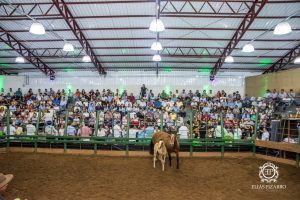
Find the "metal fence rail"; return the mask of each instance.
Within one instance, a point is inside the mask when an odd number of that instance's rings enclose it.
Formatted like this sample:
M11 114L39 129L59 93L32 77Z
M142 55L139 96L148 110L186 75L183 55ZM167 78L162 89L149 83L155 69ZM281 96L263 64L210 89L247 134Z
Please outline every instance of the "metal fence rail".
M125 155L128 156L130 149L148 149L151 139L152 134L133 137L130 136L130 126L132 126L131 120L129 112L125 113L127 116L126 124L122 124L125 126L123 137L114 137L113 131L114 131L113 127L118 121L122 121L122 118L117 120L112 117L111 121L107 121L103 120L103 123L109 123L112 128L112 136L108 137L101 137L97 136L99 125L102 123L100 119L100 111L96 111L95 122L92 129L93 133L91 137L73 136L67 136L67 129L69 118L69 111L65 112L64 131L63 136L46 135L43 131L45 127L41 127L41 111L39 111L35 126L37 132L33 135L28 135L24 133L20 135L10 135L10 112L6 112L6 132L0 136L0 147L6 147L7 151L9 151L11 146L22 145L20 146L26 145L34 148L35 153L38 148L49 145L61 147L66 151L78 146L81 148L83 146L93 149L95 154L102 149L108 147L124 151ZM179 142L183 150L189 152L189 156L193 156L193 152L196 152L203 148L214 148L220 151L220 156L224 158L225 149L230 150L239 149L245 147L249 152L251 151L255 156L257 146L254 144L257 137L258 129L258 112L255 116L253 128L245 135L244 139L236 139L234 135L229 137L227 134L226 120L224 123L223 113L219 113L220 117L216 123L220 126L220 130L221 134L207 137L202 135L201 131L194 122L197 113L190 112L188 115L188 123L189 134L187 139L183 139L178 136ZM159 117L159 123L146 120L146 115L139 123L143 123L144 126L156 124L162 132L167 125L167 124L164 120L162 111ZM210 125L206 121L204 133L208 133ZM296 152L296 165L299 166L299 154ZM298 130L298 144L294 145L300 145L300 130ZM173 126L178 127L177 120L177 116ZM81 125L83 119L81 117L80 123ZM237 124L238 128L241 124ZM239 136L241 133L237 133Z

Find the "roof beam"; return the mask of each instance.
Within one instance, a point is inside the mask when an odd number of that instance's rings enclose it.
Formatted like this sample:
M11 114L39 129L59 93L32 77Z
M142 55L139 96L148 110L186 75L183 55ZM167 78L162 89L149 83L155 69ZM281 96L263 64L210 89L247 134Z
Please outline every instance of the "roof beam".
M263 74L274 72L276 72L284 69L284 67L291 63L296 57L300 55L300 44L296 46L296 47L286 54L275 63L263 72Z
M197 52L193 54L192 54L189 52L180 52L176 51L178 52L162 53L160 53L161 56L167 58L200 58L198 59L205 58L219 58L220 56L220 54L206 54L208 55L201 54ZM96 54L96 56L103 57L148 57L152 56L151 57L155 54ZM80 54L76 56L70 55L40 55L37 57L42 58L52 59L63 58L74 59L78 59L80 55L83 56L83 54ZM259 58L259 56L243 55L238 55L233 57L237 58ZM263 58L280 58L283 56L263 56ZM15 56L1 56L0 54L0 58L15 58Z
M74 19L72 14L63 0L52 0L54 4L64 18L66 22L76 37L77 39L85 50L88 56L89 55L90 57L92 62L99 73L100 74L106 74L105 70L99 61L92 49L88 41L81 30L75 19Z
M160 38L160 40L174 40L193 41L229 41L230 43L231 44L233 40L229 38L180 38L166 37L162 37L164 38ZM134 37L133 38L127 37L129 38L123 38L117 37L115 38L89 38L86 40L95 41L107 41L109 40L114 41L118 41L125 40L123 41L130 40L154 40L157 38L155 37L142 37L138 38ZM300 39L294 40L296 39L257 39L254 41L261 42L288 42L299 41ZM44 39L36 40L38 39L33 39L31 40L18 40L21 42L62 42L62 40L60 39ZM237 41L244 41L249 42L253 40L249 39L240 39ZM77 39L64 39L68 41L72 41L74 42L79 40Z
M112 1L102 1L98 0L100 1L69 1L65 3L68 5L79 5L98 4L121 4L140 3L155 3L155 0L132 0ZM300 1L300 0L272 0L267 3L273 4L284 3L299 3ZM254 1L252 0L214 0L214 2L221 2L238 3L242 3L246 2L251 3ZM24 2L23 5L32 5L36 4L45 5L50 5L53 3L47 2L37 2L39 3L33 2ZM189 0L189 2L206 2L210 0L208 0ZM173 0L171 1L178 2L186 2L186 0ZM17 5L21 3L19 3L10 3L13 5ZM161 2L164 2L168 0L166 0L161 0ZM6 5L8 4L4 3L2 3Z
M134 3L132 4L141 3L154 3L157 1L155 0L129 0L109 1L102 1L98 0L100 1L72 1L64 2L68 5L79 5L98 4L129 4ZM271 0L267 3L271 4L290 3L300 3L300 0ZM249 3L253 3L253 0L213 0L213 2L218 2L220 3L224 2L233 3L242 3L246 2ZM21 4L24 5L33 5L37 4L42 5L50 5L53 3L47 2L37 2L39 3L33 2L25 2ZM187 2L212 2L211 0L190 0ZM186 0L171 0L174 2L186 2ZM21 3L10 3L13 5L18 5ZM166 0L161 0L161 2L169 2ZM8 5L7 3L3 3L1 4Z
M82 31L113 31L140 30L147 30L150 28L148 27L109 27L105 28L101 27L102 28L81 28ZM166 27L167 30L184 30L203 31L236 31L236 28L223 28L217 27L213 28L207 27L200 28L192 27ZM263 31L261 32L269 31L273 31L274 29L259 28L251 29L250 28L246 31L256 31L254 32ZM7 30L8 32L13 33L17 33L28 32L28 30L20 29L16 30ZM51 29L51 31L56 32L63 32L70 31L70 29ZM293 31L300 31L300 29L295 28Z
M230 55L235 47L236 47L239 41L243 41L242 38L245 33L248 29L255 19L256 17L268 1L269 0L255 0L250 9L244 18L242 22L236 31L229 43L224 50L222 54L217 62L211 71L211 74L215 75L217 72L222 66L225 60L226 56Z
M184 1L184 4L180 3L182 4L175 3L173 3L177 1L163 1L163 2L160 8L160 13L165 14L213 14L234 15L244 15L247 11L246 12L246 8L250 8L250 7L253 2L245 1L194 1L188 0L190 1Z
M9 73L8 73L2 69L0 69L0 75L9 75Z
M121 70L123 69L128 70L133 69L140 70L151 69L151 71L154 71L158 68L150 66L148 67L138 67L132 66L134 67L107 67L107 71L120 69ZM56 67L52 69L54 69L58 71L78 70L87 70L91 71L91 69L82 67L68 67L64 68ZM233 70L248 71L261 71L264 69L260 68L221 68L225 70L230 70L235 71ZM210 70L211 68L192 67L182 67L184 68L176 67L172 67L172 69L177 70ZM31 70L35 70L35 68L7 68L7 70L12 71L22 71L27 70L27 71ZM160 67L157 69L163 69L168 67Z
M223 15L219 14L215 15L204 15L198 14L194 15L186 14L188 15L180 14L161 14L161 16L159 17L166 18L195 18L199 19L204 18L227 18L242 19L245 17L241 15ZM156 16L154 15L104 15L102 16L75 16L72 18L77 19L104 19L123 18L152 18ZM43 14L39 15L29 15L37 20L60 20L65 19L61 16L56 14L49 15L51 14L44 15L46 14ZM17 21L32 20L27 17L28 16L17 15L9 16L9 17L5 15L0 15L1 21ZM257 19L285 19L289 17L290 16L258 16ZM299 19L300 17L300 16L292 16L294 17L290 17L290 19Z
M197 51L201 50L202 52L203 50L210 51L221 51L225 48L215 47L200 47L194 46L196 47L184 46L164 46L165 51L166 50L168 49L173 50L179 48L184 50L187 49L196 49ZM138 47L134 46L115 46L105 47L101 47L97 46L99 47L92 47L92 49L104 50L115 49L149 49L149 46L142 46ZM257 48L254 50L258 51L262 50L263 51L284 51L291 50L291 48ZM30 48L31 51L36 51L41 50L45 51L46 50L51 50L58 51L62 49L60 48L53 48L49 47L51 48ZM7 49L0 49L0 51L13 51L15 50ZM240 48L234 48L234 50L240 50Z
M187 64L215 64L215 62L207 61L173 61L169 60L171 61L160 61L160 63L170 63ZM134 60L130 61L124 60L120 60L114 61L116 60L113 60L109 61L104 61L101 63L120 63L124 64L131 63L154 63L156 62L150 60L136 61ZM50 61L52 62L46 62L49 64L77 64L77 66L79 62L65 61L60 61L56 62ZM235 62L231 64L246 64L257 65L261 65L261 63L257 62ZM6 62L4 63L0 63L1 64L8 64L21 65L25 65L22 63L20 64L12 62Z
M19 41L10 34L4 29L1 26L0 29L0 41L4 42L4 43L17 52L22 56L28 60L29 62L46 75L53 75L56 73L50 67L39 58L31 51L27 48Z

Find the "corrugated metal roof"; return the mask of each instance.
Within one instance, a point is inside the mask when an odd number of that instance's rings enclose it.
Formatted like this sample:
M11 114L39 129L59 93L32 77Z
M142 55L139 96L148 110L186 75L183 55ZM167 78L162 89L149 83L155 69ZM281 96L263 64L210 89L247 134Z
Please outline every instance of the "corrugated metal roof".
M83 33L92 47L100 47L109 49L94 49L95 55L107 55L98 57L100 62L115 61L124 63L104 63L103 67L156 67L156 63L151 62L154 52L150 48L151 44L155 41L156 34L149 31L148 27L155 15L155 2L129 3L119 1L114 3L100 3L107 0L64 0L73 3L67 5L81 29L121 28L117 30L84 30ZM182 47L181 51L185 54L190 51L189 47L212 47L215 49L209 49L210 53L214 52L219 56L228 44L236 29L241 23L245 14L249 9L242 1L230 3L231 8L223 1L209 1L210 5L202 1L192 1L193 8L184 1L172 1L173 6L167 1L162 1L161 5L169 4L162 8L166 13L160 15L167 29L159 35L163 47L174 47L174 49L168 49L169 53L165 51L161 54L181 54L175 52L177 47ZM273 28L285 19L278 16L288 16L293 14L298 17L287 20L294 29L300 29L300 3L267 3L258 16L271 18L256 18L250 27L251 31L247 31L241 39L254 40L252 43L256 49L263 49L248 54L241 51L243 45L247 44L247 41L239 41L231 55L236 56L234 64L222 64L226 68L234 69L239 68L266 68L271 64L259 62L274 62L299 44L300 36L299 31L295 30L291 33L283 36L274 36L271 30L265 31ZM11 20L2 20L0 26L11 32L13 36L22 41L25 46L32 49L43 48L35 52L40 55L48 48L55 48L46 53L46 57L40 57L46 63L50 62L49 66L62 68L75 67L93 68L93 63L81 63L82 56L87 52L82 52L78 58L56 57L65 55L64 51L56 54L54 58L47 57L63 47L65 41L50 41L55 40L72 39L71 43L75 46L77 51L72 54L77 55L82 47L64 19L59 14L57 8L51 9L49 13L52 19L43 20L42 14L52 5L52 0L13 0L12 3L28 3L28 5L22 5L24 12L28 12L34 6L29 3L45 2L50 3L40 5L40 10L33 10L31 15L39 15L39 20L46 28L47 34L40 36L31 34L27 32L33 21L17 19L23 13L17 12L10 16ZM184 62L182 63L159 63L160 67L172 67L177 68L206 66L212 68L219 58L215 56L210 58L182 56L162 56L164 62ZM0 56L18 56L18 54L11 51L0 51ZM222 17L217 18L218 14L210 15L206 13L212 13L212 7L217 11L222 12ZM203 53L201 49L196 49L196 54L208 56L209 52ZM15 62L13 57L0 61L5 62ZM193 28L209 28L217 30L193 30ZM16 64L17 67L26 67L31 65L27 64ZM241 6L238 14L232 14L232 9L236 10ZM148 15L145 17L125 17L132 15ZM0 9L0 15L5 16L5 11ZM167 40L162 38L182 38L182 40L172 39ZM174 8L182 8L182 11L175 12ZM123 30L127 28L140 28L135 30ZM131 56L108 56L110 55L133 55ZM211 62L213 63L187 63L194 62ZM194 13L194 8L202 13ZM107 40L103 38L111 38L119 40ZM187 38L195 38L195 40L183 40ZM139 54L145 54L148 56L134 56ZM145 49L136 48L134 47L150 47ZM137 41L130 38L142 38ZM218 46L222 51L215 51ZM91 5L91 2L96 1L99 2ZM148 60L150 63L141 63ZM237 64L244 63L255 63L253 64ZM213 40L217 38L226 40ZM138 63L125 63L131 61ZM83 3L89 1L89 5ZM77 1L81 4L73 4ZM57 64L51 62L62 62ZM234 15L239 16L234 19ZM90 40L95 38L100 40ZM257 39L266 41L256 41ZM177 27L182 29L173 29ZM51 31L59 29L59 31ZM259 31L255 29L263 29ZM115 49L112 47L120 47ZM126 40L119 39L126 38Z

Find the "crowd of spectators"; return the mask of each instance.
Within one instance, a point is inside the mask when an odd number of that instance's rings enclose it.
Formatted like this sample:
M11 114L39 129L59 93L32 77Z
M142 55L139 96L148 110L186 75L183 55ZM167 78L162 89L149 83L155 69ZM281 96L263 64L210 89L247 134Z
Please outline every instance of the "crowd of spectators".
M278 94L276 90L271 91L267 90L264 97L251 97L246 94L243 98L238 91L228 94L223 90L215 93L211 90L196 91L186 90L171 92L162 91L156 95L143 85L139 94L128 93L125 89L121 93L118 89L114 92L109 89L84 91L84 89L73 91L46 89L34 92L31 88L24 94L19 87L16 91L11 88L7 91L2 90L0 97L0 117L2 134L7 132L7 112L9 112L9 135L32 135L41 134L57 136L82 136L85 141L91 136L108 137L120 137L139 138L150 137L162 127L165 131L176 128L181 139L187 139L191 137L190 130L193 130L193 138L222 138L221 115L223 118L224 136L228 138L241 139L252 139L254 134L254 126L257 115L258 131L257 138L264 140L269 140L270 120L274 111L280 106L285 110L288 101L291 105L296 96L292 89L287 93L282 89ZM189 113L193 113L191 119ZM99 113L98 122L97 113Z

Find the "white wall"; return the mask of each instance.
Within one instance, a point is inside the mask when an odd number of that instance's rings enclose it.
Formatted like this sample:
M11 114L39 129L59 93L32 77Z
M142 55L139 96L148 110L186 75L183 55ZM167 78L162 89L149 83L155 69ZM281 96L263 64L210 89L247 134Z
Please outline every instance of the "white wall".
M31 88L35 91L39 88L44 89L44 88L65 89L71 88L73 91L78 88L87 90L92 89L110 89L114 91L117 88L126 90L129 92L138 93L142 84L145 84L148 89L152 89L156 95L164 89L172 91L185 89L194 91L198 89L201 91L205 89L207 90L211 89L215 92L223 89L228 92L238 91L242 94L244 94L244 83L245 77L251 74L234 72L236 73L222 73L221 75L217 75L215 83L210 82L208 74L204 75L194 71L184 71L160 72L158 78L155 72L120 71L118 72L109 72L107 76L105 77L94 74L97 72L71 72L57 73L54 81L50 81L48 77L38 74L30 73L30 74L15 76L9 76L4 78L3 86L6 90L11 87L14 89L20 87L24 92ZM251 75L255 75L253 72Z

